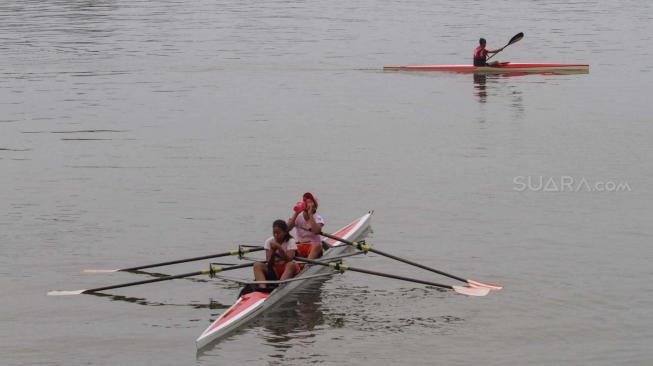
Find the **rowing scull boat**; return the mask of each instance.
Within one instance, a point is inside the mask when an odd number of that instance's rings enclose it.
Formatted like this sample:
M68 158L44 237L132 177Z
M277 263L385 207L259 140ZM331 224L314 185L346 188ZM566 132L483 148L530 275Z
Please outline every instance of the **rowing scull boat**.
M541 73L552 72L550 73L560 72L589 73L589 64L573 64L551 63L512 63L508 62L494 67L484 66L479 67L471 65L425 65L403 66L384 66L383 70L390 71L441 71L450 72L473 73L511 73L515 72L528 73Z
M200 349L235 330L278 302L292 292L301 287L317 275L333 272L332 268L316 265L305 267L294 279L307 278L303 280L297 280L281 284L270 293L254 291L240 296L236 302L213 322L196 340L197 349ZM350 240L360 240L370 227L371 212L352 222L338 231L334 235ZM338 257L355 249L351 246L327 237L324 243L328 246L320 260Z

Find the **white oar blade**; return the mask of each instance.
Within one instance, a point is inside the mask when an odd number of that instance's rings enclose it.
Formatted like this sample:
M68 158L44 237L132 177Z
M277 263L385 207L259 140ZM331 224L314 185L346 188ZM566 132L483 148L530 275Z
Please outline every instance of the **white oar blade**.
M120 271L120 269L84 269L83 272L86 273L112 273Z
M454 291L460 294L466 295L469 296L486 296L490 291L490 289L486 288L477 288L458 286L452 286Z
M482 283L477 281L471 280L467 280L467 283L471 286L469 287L478 288L487 288L491 290L499 290L503 289L503 286L496 284Z
M82 293L87 290L81 290L67 291L53 290L55 291L50 291L46 294L49 296L62 296L77 295L82 294Z

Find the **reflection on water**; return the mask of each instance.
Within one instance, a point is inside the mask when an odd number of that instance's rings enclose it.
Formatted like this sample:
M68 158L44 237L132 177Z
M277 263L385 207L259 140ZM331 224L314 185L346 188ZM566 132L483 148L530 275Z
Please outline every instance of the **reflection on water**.
M281 346L281 349L285 349L287 343L297 338L309 338L313 337L312 331L317 327L324 324L324 315L321 308L322 302L322 289L324 281L309 283L300 293L295 294L291 294L289 298L274 311L268 312L262 317L262 324L266 330L265 341L269 344L275 346Z
M522 112L524 111L524 104L522 98L522 92L518 90L515 90L517 84L513 83L508 83L505 79L506 77L515 76L525 76L531 74L525 73L519 73L518 75L508 74L495 74L473 73L474 93L480 103L485 103L488 101L488 97L496 96L500 96L502 100L506 100L506 95L511 101L510 105L514 108L515 111Z
M487 93L486 89L487 75L485 74L473 74L473 80L474 84L475 94L478 98L480 103L485 103L487 100Z
M522 77L540 77L544 78L548 76L576 75L581 74L588 74L589 70L572 70L570 71L558 71L536 72L520 72L498 73L473 73L474 95L477 96L480 103L486 103L488 100L488 88L488 84L498 84L503 80L507 80L507 78ZM513 106L517 106L523 109L523 103L519 102L513 102ZM502 82L501 85L505 85Z
M15 46L9 49L15 51L16 57L24 57L26 52L40 58L48 57L57 58L62 54L77 55L93 55L97 57L103 57L107 54L100 49L102 42L117 31L115 13L119 8L114 1L66 1L48 2L28 1L5 8L9 20L0 26L0 30L6 37L6 43Z
M384 290L371 290L365 286L352 286L348 284L334 288L323 289L324 282L314 283L300 294L295 294L275 310L266 313L257 323L263 327L265 344L273 348L268 356L272 364L294 364L300 362L310 355L314 359L320 359L327 356L320 354L318 339L330 329L340 329L345 332L362 332L366 334L410 334L447 335L460 326L464 319L454 315L438 314L433 303L449 297L452 293L436 288L401 288L392 291ZM406 312L406 302L412 303L410 312ZM332 337L335 341L340 338Z
M148 306L163 306L186 307L191 307L197 309L225 309L230 306L221 303L214 300L210 299L208 303L175 303L155 301L148 300L147 298L141 298L132 296L116 295L97 292L92 293L88 293L88 295L96 296L110 299L112 301L126 302L139 305Z
M313 284L300 294L295 295L274 311L265 314L258 323L265 329L263 337L267 345L272 347L268 354L270 364L288 365L293 364L300 364L309 357L317 362L327 360L327 355L322 354L320 347L322 336L330 334L331 339L346 343L344 338L334 337L334 329L339 329L345 333L360 332L373 336L388 334L431 335L436 334L447 335L459 326L465 320L457 316L437 313L429 302L448 298L451 294L439 289L431 288L401 288L393 291L381 290L371 290L364 286L352 286L349 282L340 287L323 289L326 285L322 282ZM416 306L407 312L405 307L408 302Z
M473 73L474 94L478 99L479 103L484 104L488 102L488 99L494 96L504 101L509 100L511 109L514 113L514 119L522 119L525 110L523 98L521 90L517 90L517 83L510 83L504 78L512 76L524 76L529 74L521 73L519 75L507 74L495 74ZM481 117L481 122L485 122L485 118Z
M324 310L326 322L333 327L338 327L377 334L382 333L402 333L419 334L424 332L429 334L438 333L443 334L456 327L463 319L459 317L447 314L440 314L432 309L436 309L437 302L450 297L451 293L439 288L419 287L400 288L396 290L371 290L365 286L361 287L340 287L330 291L330 297L338 298L347 298L348 302L338 302L332 305L327 303ZM406 302L412 303L410 312L405 311ZM374 311L366 311L372 304Z

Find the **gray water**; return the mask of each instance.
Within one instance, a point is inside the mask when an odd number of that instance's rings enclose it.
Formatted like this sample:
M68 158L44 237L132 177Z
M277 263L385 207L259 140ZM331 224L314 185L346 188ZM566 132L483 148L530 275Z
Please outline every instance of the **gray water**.
M0 2L0 261L0 365L217 365L394 364L493 365L649 365L653 363L653 269L651 104L653 9L647 1L327 1L51 1ZM194 340L235 298L239 289L232 283L200 277L119 289L97 296L50 297L48 289L80 289L149 278L141 274L84 274L82 269L123 267L225 251L240 243L259 244L269 236L272 220L289 217L292 206L307 189L315 193L330 232L370 210L375 210L369 244L463 277L504 284L505 289L478 299L408 283L346 273L310 288L203 353L196 354ZM467 63L479 36L486 37L490 48L501 47L520 30L527 36L495 57L502 61L590 63L589 75L488 76L484 79L458 74L382 72L382 65ZM451 280L370 254L349 260L352 265L452 284ZM155 269L169 275L207 267L204 261ZM250 278L247 270L229 276Z

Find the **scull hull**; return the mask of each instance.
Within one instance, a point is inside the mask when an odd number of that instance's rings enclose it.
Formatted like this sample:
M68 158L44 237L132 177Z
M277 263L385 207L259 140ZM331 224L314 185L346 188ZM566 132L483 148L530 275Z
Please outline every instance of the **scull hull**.
M255 291L242 296L201 334L196 341L197 350L229 334L281 300L289 293L304 285L309 279L302 281L295 281L282 284L269 294ZM371 213L368 213L338 231L333 235L353 241L358 240L366 233L370 225ZM329 239L324 241L329 247L322 256L322 260L342 255L355 250L352 246ZM334 271L330 268L323 266L310 266L298 274L296 278L313 276Z

